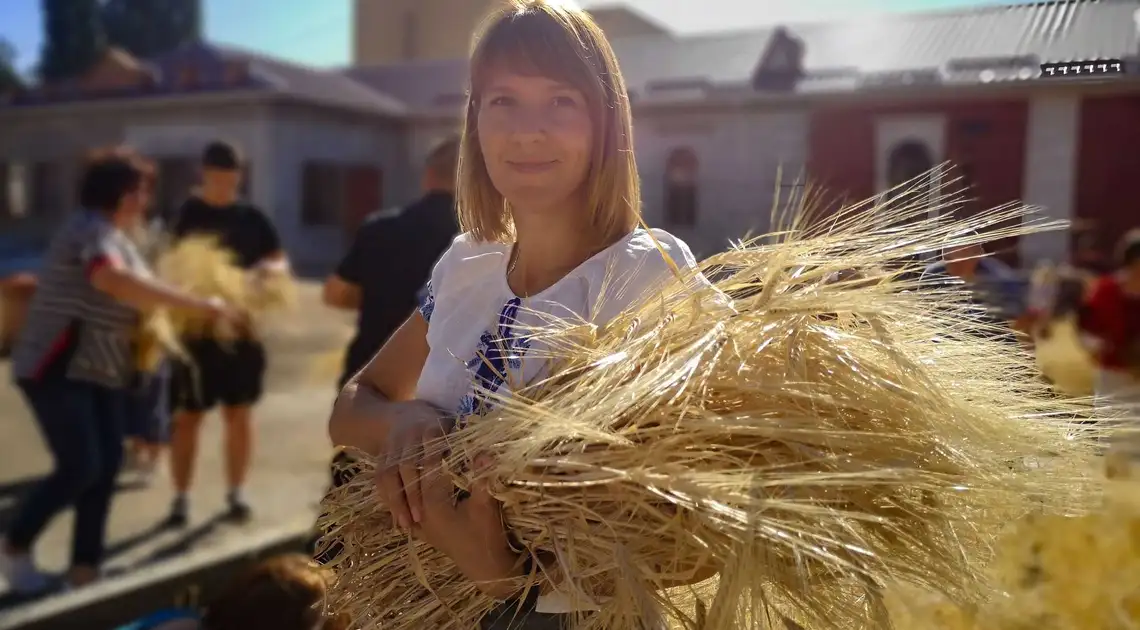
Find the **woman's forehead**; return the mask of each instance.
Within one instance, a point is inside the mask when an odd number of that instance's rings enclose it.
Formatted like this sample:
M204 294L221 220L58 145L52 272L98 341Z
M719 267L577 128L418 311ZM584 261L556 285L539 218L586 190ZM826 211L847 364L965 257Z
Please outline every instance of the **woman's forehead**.
M488 69L482 78L480 89L485 91L498 90L548 90L573 89L574 87L571 83L563 78L541 73L537 69L524 67L519 68L503 65L498 65Z

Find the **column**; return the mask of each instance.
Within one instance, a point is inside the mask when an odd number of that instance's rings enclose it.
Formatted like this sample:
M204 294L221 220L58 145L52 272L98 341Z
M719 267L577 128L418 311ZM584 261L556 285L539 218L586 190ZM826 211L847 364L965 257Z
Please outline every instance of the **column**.
M1079 136L1080 98L1077 94L1065 95L1043 95L1031 99L1029 106L1023 197L1025 204L1039 206L1039 216L1045 219L1071 221L1074 217ZM1069 230L1056 230L1026 236L1020 240L1020 254L1023 265L1030 269L1037 261L1047 260L1058 262L1067 260L1069 253Z

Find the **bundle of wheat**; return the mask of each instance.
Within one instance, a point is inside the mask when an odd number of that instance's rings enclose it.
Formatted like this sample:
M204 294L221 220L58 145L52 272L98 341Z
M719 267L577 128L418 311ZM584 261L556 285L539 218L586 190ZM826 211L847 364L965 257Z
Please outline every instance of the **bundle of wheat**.
M560 594L588 612L575 615L575 628L633 630L662 615L681 627L714 630L778 627L779 620L807 628L886 627L885 584L906 583L967 604L982 596L982 570L1000 528L1030 510L1079 509L1092 499L1086 429L1069 421L1086 407L1048 394L1028 352L1000 340L958 288L924 289L902 278L900 262L953 247L1050 227L1031 223L1024 208L1004 207L962 220L950 219L960 199L948 194L932 209L928 190L905 189L887 205L858 204L819 222L803 210L769 244L745 243L701 265L714 288L680 272L671 284L601 328L581 322L557 322L534 332L528 357L542 347L557 376L495 397L495 411L466 423L438 446L451 452L444 464L460 489L483 477L492 485L512 534L538 561L533 587ZM324 509L325 542L342 544L330 606L350 614L360 629L472 628L496 603L481 594L444 555L398 530L375 499L368 473L328 496ZM718 568L716 578L692 587L677 587L710 566ZM493 454L494 465L473 474L469 462L475 453ZM723 294L736 298L726 309Z
M188 356L179 338L179 334L167 309L155 309L141 317L136 331L135 346L136 367L141 373L154 374L168 357L184 359Z
M294 278L288 273L260 273L243 269L235 264L232 252L220 246L214 237L193 236L181 240L173 247L159 255L156 267L161 278L193 294L204 297L218 297L250 314L253 320L252 330L238 330L228 323L211 321L183 312L171 312L170 317L174 328L182 335L191 337L200 336L211 337L225 341L256 332L258 320L274 312L291 307L296 303L297 288Z

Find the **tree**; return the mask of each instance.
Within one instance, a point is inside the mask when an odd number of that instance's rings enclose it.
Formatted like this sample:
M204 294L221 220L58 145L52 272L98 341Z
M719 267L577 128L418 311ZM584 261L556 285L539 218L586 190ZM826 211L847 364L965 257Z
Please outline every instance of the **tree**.
M105 48L105 39L102 27L99 0L42 0L45 41L41 56L39 71L41 79L50 82L81 76L100 58Z
M0 95L6 94L17 91L23 88L24 84L23 80L15 66L16 56L16 51L14 46L6 39L0 38Z
M110 45L121 48L141 59L151 58L199 39L201 34L201 0L106 0L102 13L102 21Z

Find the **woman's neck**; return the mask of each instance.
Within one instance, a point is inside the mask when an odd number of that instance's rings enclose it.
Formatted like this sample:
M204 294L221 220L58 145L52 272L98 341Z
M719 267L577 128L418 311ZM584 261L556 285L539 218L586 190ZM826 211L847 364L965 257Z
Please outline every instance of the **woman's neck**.
M516 240L507 280L515 293L525 297L539 292L551 286L608 244L603 242L594 234L587 218L581 212L569 211L554 213L543 213L542 219L529 223L525 220L515 222ZM551 220L551 216L566 217L566 220Z

